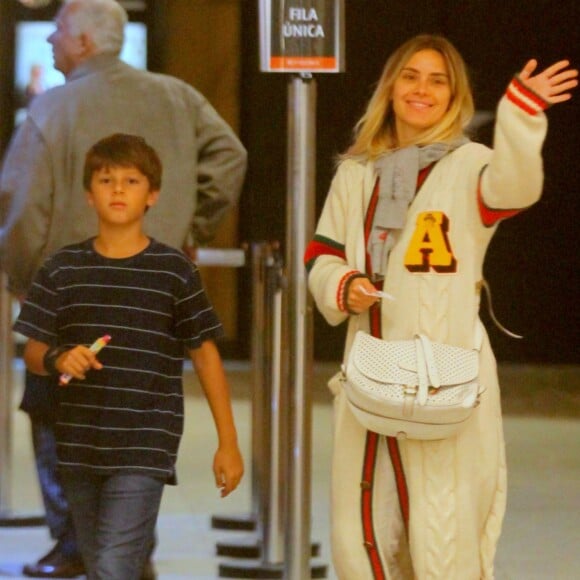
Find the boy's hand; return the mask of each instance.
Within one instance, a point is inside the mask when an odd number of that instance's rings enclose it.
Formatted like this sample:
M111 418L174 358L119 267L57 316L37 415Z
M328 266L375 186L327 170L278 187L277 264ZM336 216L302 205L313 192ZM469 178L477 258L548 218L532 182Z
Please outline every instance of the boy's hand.
M227 380L218 350L213 340L206 340L198 347L189 351L194 366L209 404L216 427L218 438L218 449L215 454L213 464L213 469L216 485L221 491L221 496L226 497L238 486L244 471L242 458L237 441L237 437Z
M244 471L242 456L237 445L226 448L224 447L219 447L214 456L213 468L216 485L221 491L221 497L225 497L235 490L242 478Z
M92 369L100 370L104 367L98 360L95 353L87 347L83 345L79 345L59 355L55 362L55 366L59 372L70 375L76 379L83 380L86 378L86 372Z

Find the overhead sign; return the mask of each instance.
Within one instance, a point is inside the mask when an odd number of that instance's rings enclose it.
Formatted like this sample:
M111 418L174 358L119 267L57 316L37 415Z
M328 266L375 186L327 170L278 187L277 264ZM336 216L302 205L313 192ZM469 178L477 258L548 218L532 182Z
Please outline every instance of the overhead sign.
M344 0L260 0L260 67L263 72L310 73L335 73L344 71Z

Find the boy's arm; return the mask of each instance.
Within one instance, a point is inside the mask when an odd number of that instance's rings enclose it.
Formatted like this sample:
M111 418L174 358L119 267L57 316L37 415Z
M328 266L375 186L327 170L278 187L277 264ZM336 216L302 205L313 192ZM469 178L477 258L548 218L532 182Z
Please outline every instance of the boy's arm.
M42 375L47 375L49 374L45 368L44 363L44 357L49 349L49 345L43 342L32 339L28 339L25 345L24 356L24 361L28 370L33 374Z
M218 435L218 448L214 456L213 469L217 487L221 489L222 498L226 496L237 487L242 477L244 469L242 457L238 445L237 436L231 404L229 388L219 352L214 342L210 340L205 340L198 349L191 349L189 353L210 407Z

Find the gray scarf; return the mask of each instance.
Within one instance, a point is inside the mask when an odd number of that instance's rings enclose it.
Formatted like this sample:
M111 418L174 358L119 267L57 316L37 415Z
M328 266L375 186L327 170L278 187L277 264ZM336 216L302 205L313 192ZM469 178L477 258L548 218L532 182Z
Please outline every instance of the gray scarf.
M368 242L368 248L374 273L382 273L381 270L395 241L390 233L391 230L402 230L405 224L408 208L414 198L416 192L418 175L421 170L439 160L447 154L469 141L467 138L463 137L451 143L435 143L421 147L417 146L406 147L383 155L375 160L374 164L376 172L379 178L379 188L378 201Z

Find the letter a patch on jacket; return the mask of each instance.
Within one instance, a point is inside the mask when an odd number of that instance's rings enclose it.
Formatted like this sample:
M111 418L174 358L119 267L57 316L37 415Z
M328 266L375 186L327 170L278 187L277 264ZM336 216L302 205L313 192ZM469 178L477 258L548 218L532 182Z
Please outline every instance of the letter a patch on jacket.
M405 257L405 266L411 272L428 272L431 268L435 271L441 273L452 273L457 271L457 261L450 246L447 234L449 227L449 220L442 211L421 212L417 217L415 230L410 241Z

